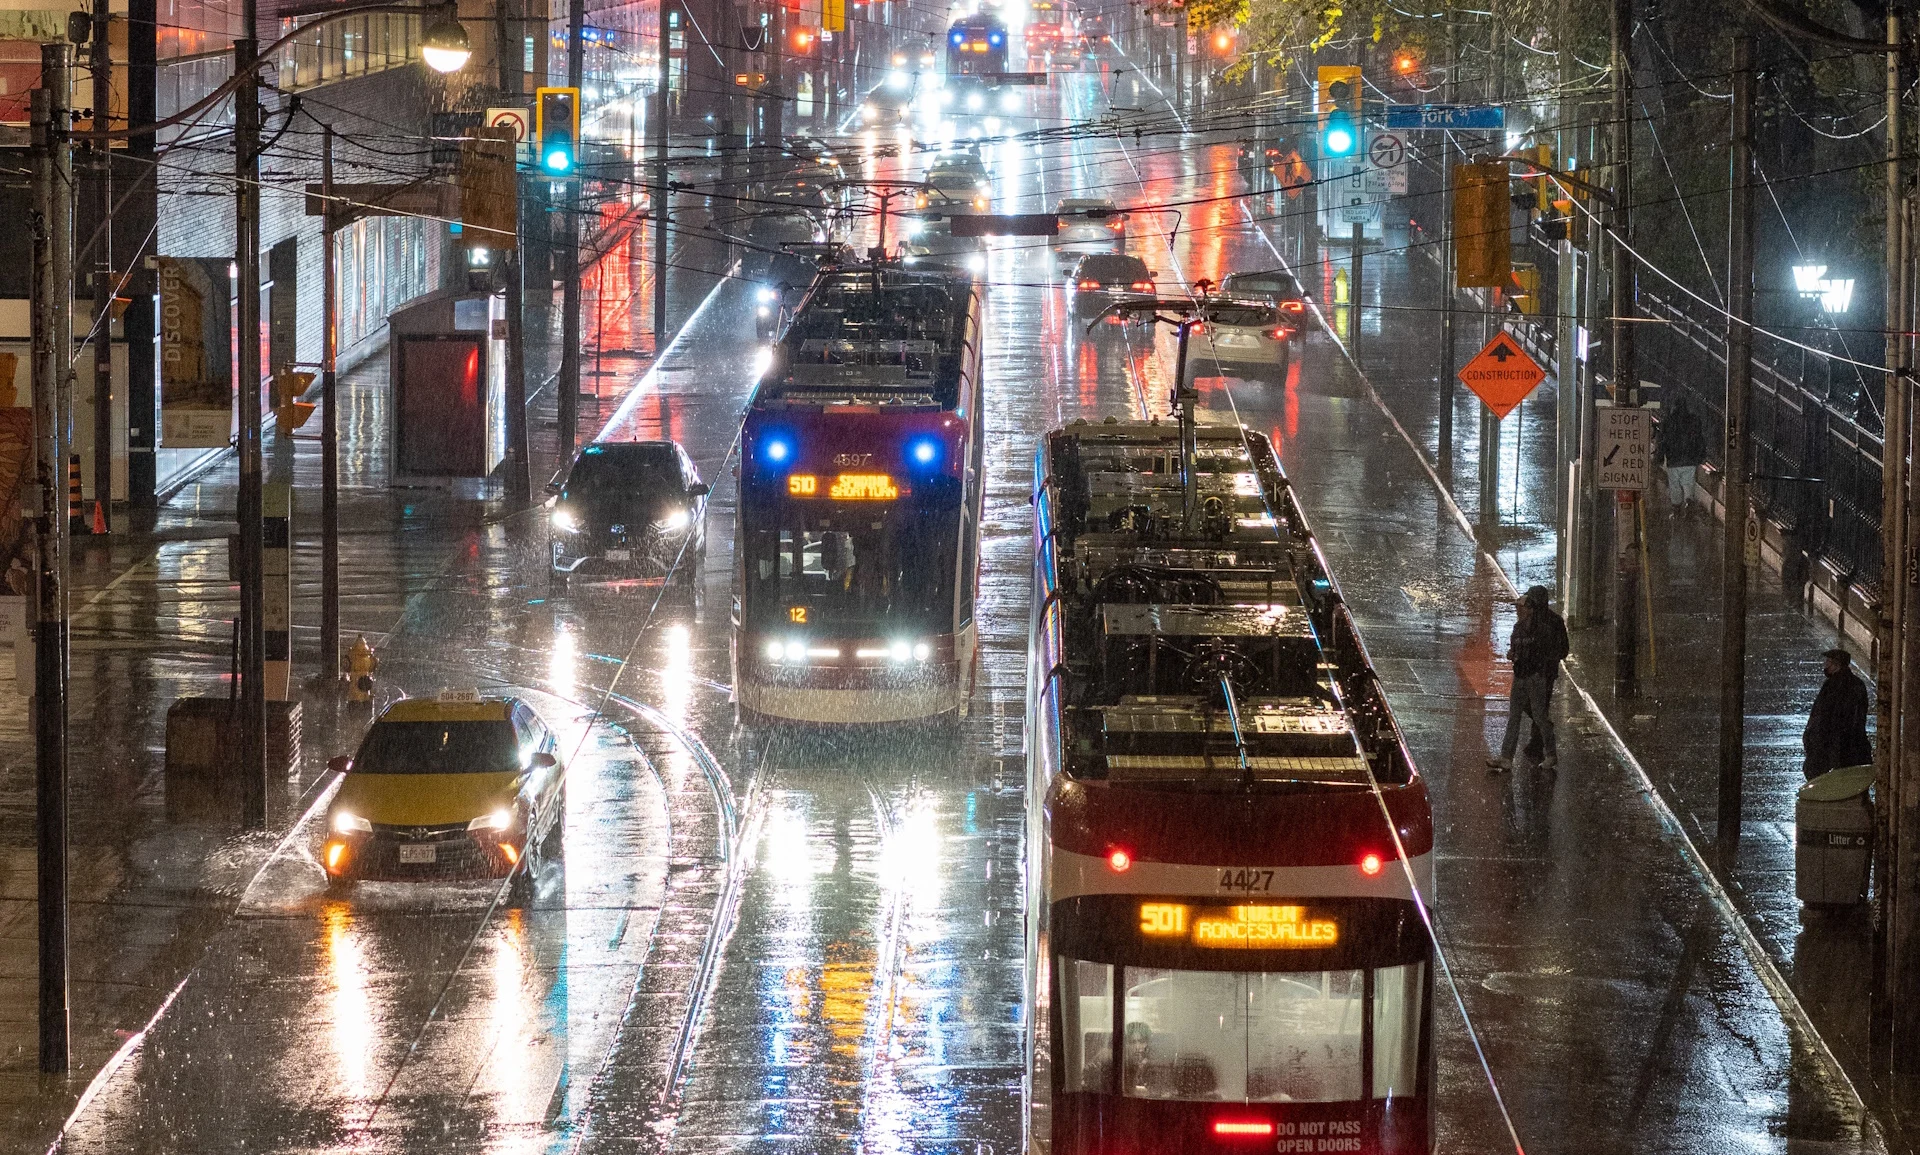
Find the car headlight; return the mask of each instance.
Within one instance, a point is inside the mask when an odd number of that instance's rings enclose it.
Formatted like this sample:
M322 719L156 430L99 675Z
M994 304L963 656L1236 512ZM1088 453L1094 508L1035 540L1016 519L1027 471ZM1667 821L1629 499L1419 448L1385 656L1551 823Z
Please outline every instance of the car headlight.
M861 110L863 119L871 121L875 119L877 115L877 110L873 104L865 104Z
M569 533L577 532L580 527L578 519L570 511L560 508L555 508L550 515L550 525L555 529Z
M764 318L771 316L771 309L765 305L761 305L757 307L757 316Z
M654 522L655 528L668 532L673 532L685 529L690 524L690 513L684 509L679 509L671 512L665 517Z
M977 211L985 212L988 208L991 202L986 195L978 195L973 198L972 204Z
M757 292L756 296L758 301L764 304L772 304L778 297L778 293L773 288L767 287L761 287Z
M334 812L331 821L332 828L337 834L347 835L358 833L367 833L372 831L371 821L342 808Z
M510 810L503 808L471 820L466 828L470 831L505 831L513 825L513 816Z

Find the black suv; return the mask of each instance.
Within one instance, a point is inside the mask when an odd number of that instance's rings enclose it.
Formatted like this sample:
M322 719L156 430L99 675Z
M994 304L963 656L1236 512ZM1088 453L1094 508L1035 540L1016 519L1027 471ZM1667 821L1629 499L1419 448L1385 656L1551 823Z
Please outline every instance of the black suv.
M700 479L688 454L674 441L596 442L579 451L563 484L548 487L558 497L550 514L553 579L562 588L573 574L613 577L662 577L692 589L699 582L705 561L707 486Z

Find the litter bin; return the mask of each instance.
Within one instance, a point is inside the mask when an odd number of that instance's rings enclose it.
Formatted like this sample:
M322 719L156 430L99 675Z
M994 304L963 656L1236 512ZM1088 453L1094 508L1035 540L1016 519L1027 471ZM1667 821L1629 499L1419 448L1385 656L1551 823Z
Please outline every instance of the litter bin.
M1796 894L1807 905L1850 906L1866 901L1873 821L1873 804L1869 793L1875 781L1872 765L1837 768L1812 780L1799 790L1796 805L1797 844L1796 867Z

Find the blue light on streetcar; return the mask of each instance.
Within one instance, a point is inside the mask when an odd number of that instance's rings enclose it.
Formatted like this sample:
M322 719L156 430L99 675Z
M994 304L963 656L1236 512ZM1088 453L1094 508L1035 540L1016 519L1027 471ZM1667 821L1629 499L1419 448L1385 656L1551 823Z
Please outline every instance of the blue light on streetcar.
M939 445L935 438L923 437L911 442L908 447L908 458L915 464L923 466L933 465L939 455Z
M783 438L776 437L768 440L764 446L764 452L767 459L775 463L782 463L788 460L792 453L792 446L790 442Z
M1003 40L1002 34L998 32L992 32L989 37L990 43L995 46L999 46Z
M957 46L965 42L965 33L956 29L951 34L951 42Z

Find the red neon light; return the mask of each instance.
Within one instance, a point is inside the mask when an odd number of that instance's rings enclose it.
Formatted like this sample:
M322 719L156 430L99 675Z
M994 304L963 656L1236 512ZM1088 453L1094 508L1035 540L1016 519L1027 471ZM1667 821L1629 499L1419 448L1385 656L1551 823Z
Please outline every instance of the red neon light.
M1370 853L1364 856L1360 863L1360 867L1363 873L1369 876L1379 875L1384 865L1379 855Z
M1213 1123L1213 1130L1216 1135L1231 1136L1271 1136L1274 1132L1274 1124L1269 1121L1238 1121L1220 1120Z
M1108 855L1108 863L1111 869L1117 873L1124 872L1130 868L1132 862L1130 854L1125 849L1115 849Z

